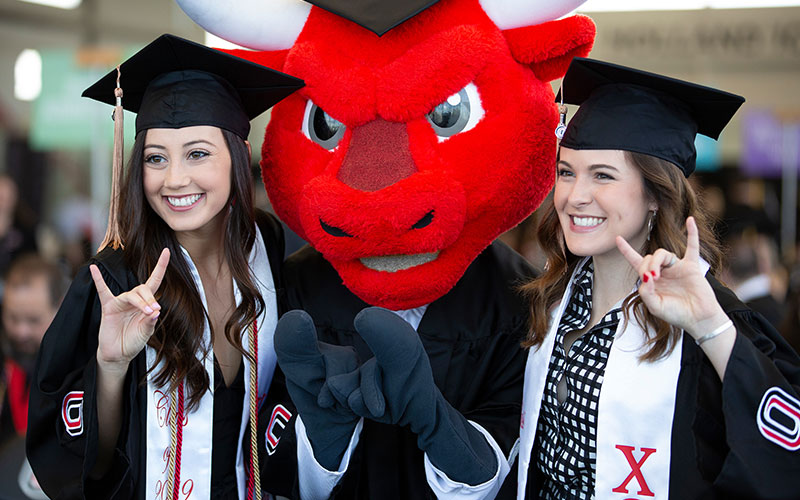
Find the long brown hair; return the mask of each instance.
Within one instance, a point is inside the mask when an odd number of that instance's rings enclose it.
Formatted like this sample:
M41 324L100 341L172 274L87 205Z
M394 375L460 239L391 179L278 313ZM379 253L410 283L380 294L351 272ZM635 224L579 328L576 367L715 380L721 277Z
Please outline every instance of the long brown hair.
M700 254L711 266L712 270L720 268L721 252L707 214L699 203L697 195L681 171L670 162L645 154L625 151L625 159L639 170L643 176L645 196L655 201L658 207L650 236L640 253L649 254L660 248L667 249L680 257L684 255L686 248L685 220L689 216L693 216L697 223L700 245ZM543 214L537 234L541 246L547 257L547 262L543 274L520 288L530 302L531 324L528 336L522 345L529 348L540 345L547 333L551 309L562 297L576 265L582 258L571 253L566 246L562 229L551 196L543 207ZM638 294L634 292L623 300L624 321L629 321L631 312L644 331L650 348L641 358L651 362L669 353L681 333L679 329L652 315L647 309Z
M124 244L125 261L140 282L144 282L152 272L163 248L169 248L171 257L162 283L155 297L162 308L162 313L148 344L156 350L155 366L164 361L163 367L155 374L154 381L156 385L174 390L180 381L185 380L187 385L189 408L195 408L210 385L209 376L196 354L208 355L209 347L203 344L204 324L208 317L174 232L153 210L146 200L143 185L144 146L146 130L137 135L131 154L121 192L119 209L124 216L119 217ZM249 272L249 254L256 237L252 180L250 170L250 156L245 142L235 134L221 130L231 156L231 192L223 222L223 240L224 258L241 294L241 301L225 324L225 336L236 349L253 361L253 357L242 348L241 335L264 308L264 302Z

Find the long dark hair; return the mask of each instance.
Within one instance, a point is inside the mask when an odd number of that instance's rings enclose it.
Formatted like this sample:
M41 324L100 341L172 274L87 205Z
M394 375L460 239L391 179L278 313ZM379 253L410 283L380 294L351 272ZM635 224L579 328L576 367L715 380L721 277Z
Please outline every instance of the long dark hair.
M140 282L144 282L152 272L163 248L169 248L171 255L168 268L156 297L163 310L149 343L156 351L156 365L163 361L163 367L155 374L154 381L156 385L174 390L183 379L187 383L189 408L195 408L210 385L209 376L196 354L208 355L210 347L203 343L204 324L208 317L174 232L152 209L146 199L143 186L144 147L146 131L142 131L136 137L121 190L119 209L124 216L119 217L125 250L125 261ZM242 139L229 131L221 130L231 156L231 192L223 222L223 240L224 258L241 294L241 301L225 325L225 336L236 349L253 361L253 357L242 348L242 334L264 308L264 302L249 272L249 254L256 237L252 180L248 148Z
M643 254L653 253L659 248L665 248L680 257L684 255L686 248L685 220L689 216L693 216L697 223L700 245L700 254L711 266L712 271L720 268L721 254L716 236L712 230L708 214L703 210L693 189L681 171L669 162L649 155L625 151L626 160L640 171L643 177L645 196L657 203L658 209L649 238L642 250ZM532 347L540 345L547 333L550 310L561 299L576 265L582 258L571 253L566 246L562 229L551 196L543 207L544 212L537 234L541 246L547 257L546 269L541 276L523 286L521 290L530 301L531 326L523 347ZM649 345L647 352L642 356L642 360L653 361L669 353L681 333L680 329L655 317L649 312L638 294L634 292L623 300L624 321L629 321L631 312L644 331Z

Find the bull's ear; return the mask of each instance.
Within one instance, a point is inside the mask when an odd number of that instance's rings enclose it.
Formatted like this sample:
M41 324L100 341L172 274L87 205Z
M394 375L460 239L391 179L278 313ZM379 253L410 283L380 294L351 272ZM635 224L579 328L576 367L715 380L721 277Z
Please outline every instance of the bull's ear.
M585 57L590 51L594 42L596 31L595 23L589 18L581 15L575 15L559 20L546 22L538 25L516 28L503 31L513 56L518 62L530 66L538 78L543 81L549 81L562 77L565 73L573 57Z
M257 51L245 49L217 49L223 52L252 62L264 66L280 71L282 71L289 49L269 51Z

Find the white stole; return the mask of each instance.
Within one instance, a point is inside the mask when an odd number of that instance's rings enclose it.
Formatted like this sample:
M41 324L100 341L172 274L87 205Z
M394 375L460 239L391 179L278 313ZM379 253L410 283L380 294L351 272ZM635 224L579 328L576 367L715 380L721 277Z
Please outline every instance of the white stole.
M640 357L646 350L644 333L633 317L627 323L621 318L616 331L603 378L598 407L596 436L597 448L594 499L668 499L672 425L675 409L675 399L682 352L682 335L678 340L670 354L653 362L641 362ZM540 346L529 351L525 374L522 415L521 420L517 499L524 499L529 467L536 457L531 457L543 394L558 327L572 293L575 275L583 266L588 256L576 266L560 302L551 314L549 332ZM700 261L703 274L708 270L708 263Z
M180 484L181 499L210 499L213 426L213 402L214 370L210 328L206 319L204 326L203 341L210 353L204 358L198 357L203 364L208 374L211 386L201 399L199 406L194 411L185 414L183 425L183 441L181 457ZM258 375L258 407L262 404L270 385L276 364L273 336L277 320L276 294L267 253L260 230L256 227L255 241L249 257L249 264L251 275L265 303L264 309L257 319ZM168 499L164 486L168 482L167 471L170 443L169 413L170 395L165 388L155 386L152 377L159 371L158 367L148 375L147 398L146 498ZM242 439L249 422L249 377L251 365L247 357L243 357L245 389L243 411L238 441L236 467L239 498L244 500L246 485L245 468L249 466L249 447L243 450ZM207 311L206 295L198 272L188 252L181 246L182 252L204 306ZM151 367L155 362L156 352L150 346L146 346L147 366ZM237 306L241 300L241 294L234 280L234 295ZM242 343L245 350L249 351L246 329L242 334Z

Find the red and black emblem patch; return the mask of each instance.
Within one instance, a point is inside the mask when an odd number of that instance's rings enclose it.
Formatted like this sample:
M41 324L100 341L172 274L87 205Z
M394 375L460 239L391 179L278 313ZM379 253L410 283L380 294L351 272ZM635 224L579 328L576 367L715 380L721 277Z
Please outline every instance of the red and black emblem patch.
M273 410L266 433L266 447L269 455L272 455L276 450L282 431L293 415L282 405L278 403ZM277 435L276 434L275 430L278 430Z
M778 387L772 387L765 392L756 415L760 433L767 439L790 451L796 451L800 449L800 401Z
M83 433L83 391L73 391L66 394L63 400L62 407L62 417L67 433L71 436L77 436Z

